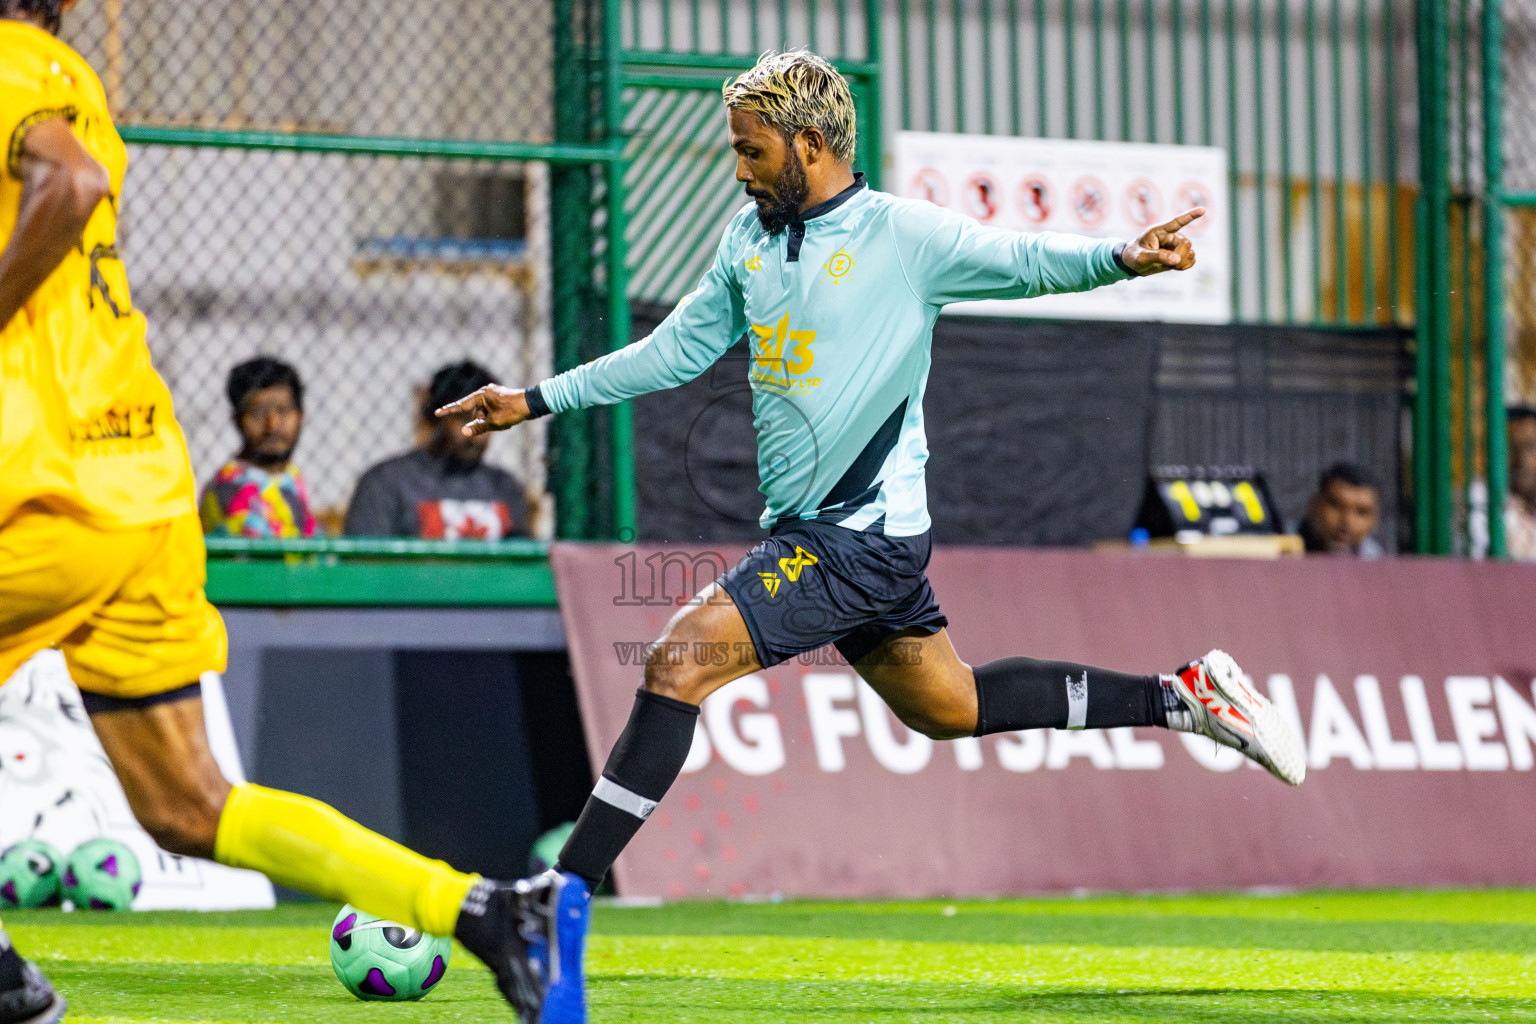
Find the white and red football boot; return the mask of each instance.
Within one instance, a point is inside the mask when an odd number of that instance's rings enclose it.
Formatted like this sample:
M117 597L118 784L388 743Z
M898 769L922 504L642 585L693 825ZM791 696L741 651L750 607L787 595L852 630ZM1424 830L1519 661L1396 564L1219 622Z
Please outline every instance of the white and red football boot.
M1184 711L1167 711L1169 729L1206 735L1223 745L1236 749L1287 783L1300 786L1306 774L1306 752L1302 741L1266 697L1254 690L1232 657L1222 651L1215 650L1181 668L1175 675L1164 677L1184 705Z

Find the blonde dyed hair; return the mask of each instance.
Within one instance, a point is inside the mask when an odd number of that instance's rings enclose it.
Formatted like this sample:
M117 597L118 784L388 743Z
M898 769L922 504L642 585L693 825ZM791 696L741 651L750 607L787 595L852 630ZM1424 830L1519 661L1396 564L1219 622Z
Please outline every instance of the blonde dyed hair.
M722 86L726 107L758 113L767 125L779 129L791 137L808 128L818 128L835 157L851 164L856 148L856 114L848 82L826 60L806 50L765 53L754 67Z

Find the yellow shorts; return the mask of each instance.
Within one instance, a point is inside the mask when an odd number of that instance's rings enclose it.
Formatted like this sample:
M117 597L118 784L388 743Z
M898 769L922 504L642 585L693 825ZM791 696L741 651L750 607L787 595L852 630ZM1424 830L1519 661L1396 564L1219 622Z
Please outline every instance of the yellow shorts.
M221 617L205 598L206 553L199 521L194 513L142 528L107 531L30 504L0 526L0 684L37 651L54 646L61 648L78 688L98 694L129 699L156 695L197 681L205 671L224 671L228 640Z

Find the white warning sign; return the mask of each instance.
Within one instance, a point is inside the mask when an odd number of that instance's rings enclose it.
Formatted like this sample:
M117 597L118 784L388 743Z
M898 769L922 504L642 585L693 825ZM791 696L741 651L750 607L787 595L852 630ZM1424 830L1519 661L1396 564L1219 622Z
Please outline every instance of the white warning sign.
M931 202L994 227L1022 231L1050 231L1129 239L1193 206L1205 206L1208 214L1185 230L1196 244L1198 262L1194 270L1119 283L1091 292L1013 301L968 302L947 307L949 311L985 315L1221 323L1232 320L1232 267L1227 156L1221 148L915 132L896 133L894 174L886 183L894 193Z

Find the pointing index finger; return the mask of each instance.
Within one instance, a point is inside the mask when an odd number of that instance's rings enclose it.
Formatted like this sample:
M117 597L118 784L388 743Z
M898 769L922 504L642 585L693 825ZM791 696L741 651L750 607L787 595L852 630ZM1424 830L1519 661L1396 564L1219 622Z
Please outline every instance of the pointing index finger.
M1174 231L1180 230L1205 214L1207 210L1203 207L1196 207L1178 215L1162 227Z
M461 412L473 412L477 403L478 392L444 405L435 410L435 415L439 418Z

